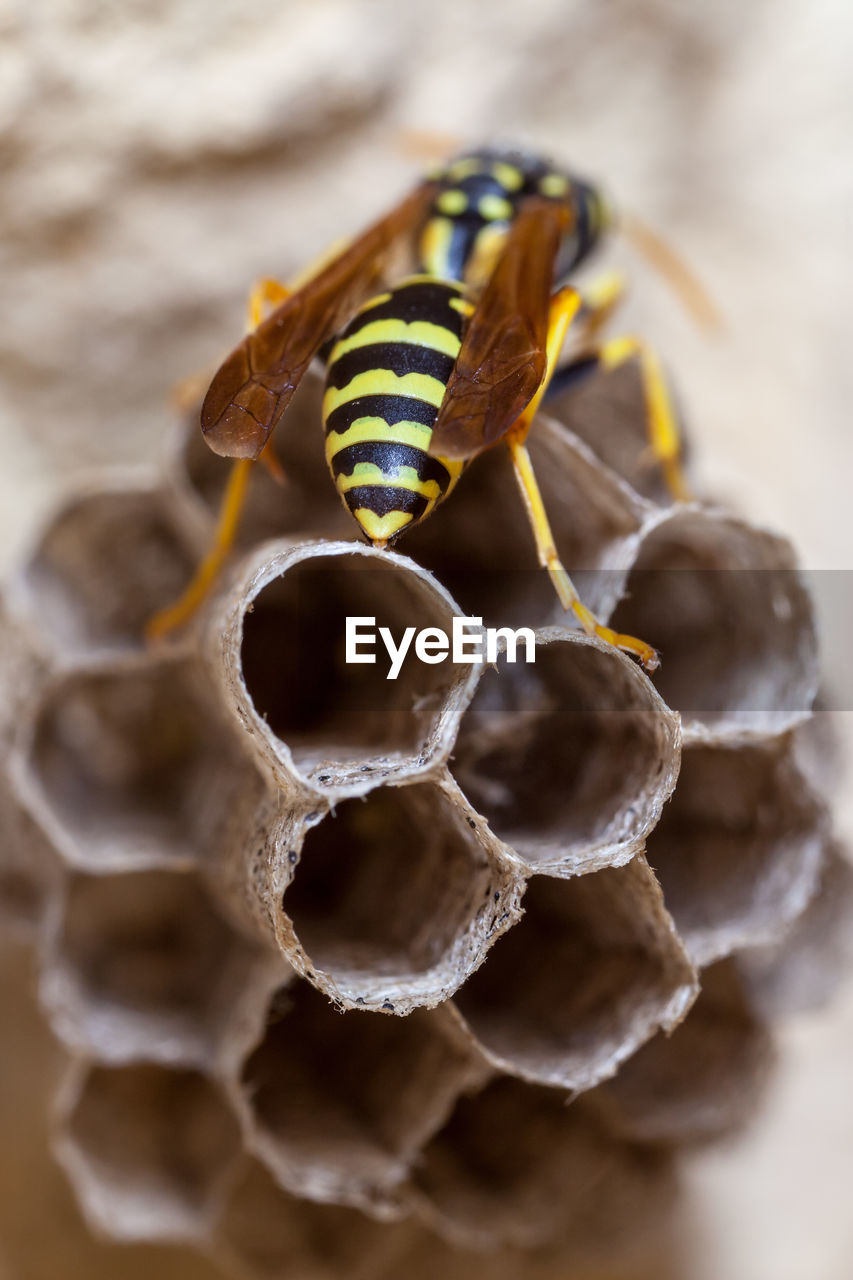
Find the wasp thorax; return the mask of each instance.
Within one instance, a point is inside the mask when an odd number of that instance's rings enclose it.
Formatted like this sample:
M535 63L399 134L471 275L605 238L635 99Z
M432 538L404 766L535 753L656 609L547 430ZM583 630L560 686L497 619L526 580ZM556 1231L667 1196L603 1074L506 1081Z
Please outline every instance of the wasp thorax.
M609 221L605 200L591 184L553 166L550 161L536 154L510 150L486 150L458 157L436 176L439 188L420 242L420 259L423 270L439 278L459 280L478 290L485 285L496 264L511 225L524 202L536 196L564 203L571 213L555 276L559 279L591 252Z

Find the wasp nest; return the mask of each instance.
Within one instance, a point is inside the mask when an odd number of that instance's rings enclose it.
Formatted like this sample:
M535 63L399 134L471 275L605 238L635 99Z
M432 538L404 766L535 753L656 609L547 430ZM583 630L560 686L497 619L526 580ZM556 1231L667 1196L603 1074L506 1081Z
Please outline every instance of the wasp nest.
M186 634L152 650L141 641L145 620L180 593L209 537L227 469L190 428L179 433L165 475L118 475L75 494L51 518L7 591L1 908L4 921L37 939L42 1007L69 1060L55 1103L55 1149L91 1227L114 1240L191 1243L238 1277L477 1276L479 1251L491 1249L490 1274L561 1277L658 1230L672 1191L676 1150L730 1132L752 1114L772 1051L766 1020L785 1000L823 994L822 958L849 893L846 865L831 845L803 734L815 694L816 668L810 604L785 541L705 504L665 506L651 473L637 471L636 407L614 411L611 379L555 406L529 440L560 550L591 607L663 651L655 685L623 654L566 626L535 556L506 458L496 450L476 462L445 509L404 542L406 556L363 547L330 485L318 444L319 380L308 377L279 436L285 491L259 470L233 571ZM459 613L536 629L535 664L423 664L410 656L393 682L382 665L343 665L343 618L365 615L390 628L442 626Z

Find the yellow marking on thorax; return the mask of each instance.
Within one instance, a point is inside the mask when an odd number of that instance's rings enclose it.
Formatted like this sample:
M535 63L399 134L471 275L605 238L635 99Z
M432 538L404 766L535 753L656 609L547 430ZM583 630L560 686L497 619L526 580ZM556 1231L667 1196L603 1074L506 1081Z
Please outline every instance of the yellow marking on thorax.
M486 224L477 234L472 252L467 263L465 275L466 281L473 289L484 287L494 270L507 238L507 226L502 223Z
M427 450L432 433L432 428L421 424L403 421L390 425L383 418L366 416L355 420L351 426L342 432L330 431L326 439L326 457L330 460L342 449L354 444L368 442L381 442L400 443Z
M328 364L333 363L347 352L378 343L403 343L423 346L450 356L455 359L461 346L459 338L450 330L441 325L425 321L408 322L398 319L383 319L366 325L355 333L337 342L331 352Z
M468 207L468 198L464 191L457 189L449 189L442 192L436 200L436 208L444 215L454 216L463 213Z
M388 370L377 369L366 371L357 375L343 388L328 387L324 396L322 410L323 416L326 420L336 408L360 397L382 395L412 397L425 401L437 408L441 405L445 392L445 384L437 378L414 372L399 376Z
M541 194L550 197L559 197L565 195L569 188L569 181L565 176L555 173L545 174L538 184Z
M430 278L446 278L448 274L448 257L453 231L453 222L445 217L432 217L426 223L421 237L420 248L420 258L430 274Z
M513 213L512 204L506 198L490 193L482 196L478 201L477 210L482 217L491 221L509 221Z
M504 162L494 162L490 171L506 190L513 191L519 190L523 184L524 178L520 170L511 164Z

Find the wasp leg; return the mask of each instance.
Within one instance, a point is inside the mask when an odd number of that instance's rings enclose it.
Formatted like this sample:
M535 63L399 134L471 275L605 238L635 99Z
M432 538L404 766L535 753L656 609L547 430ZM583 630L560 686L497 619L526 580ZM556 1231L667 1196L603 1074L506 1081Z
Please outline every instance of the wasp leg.
M265 308L269 306L276 307L282 304L290 295L293 289L270 277L263 277L258 280L252 288L247 301L247 332L253 331L262 320Z
M681 460L682 444L678 420L659 358L650 344L636 336L621 336L597 342L598 334L624 295L627 282L619 272L604 274L586 286L582 293L583 304L578 319L583 331L581 350L575 357L554 372L549 390L553 393L562 393L598 369L612 370L632 359L638 360L643 387L647 427L651 453L660 466L672 497L678 501L688 501L691 496L684 474Z
M628 283L622 273L614 271L603 273L581 288L582 307L579 316L579 324L584 330L583 343L587 347L594 343L601 329L624 298ZM555 377L560 376L557 370Z
M653 348L642 339L634 336L619 336L584 350L555 373L550 390L557 395L574 386L598 369L612 370L632 359L638 360L643 387L649 448L654 459L660 466L671 496L677 501L689 501L692 496L684 474L682 462L682 440L677 416L659 358Z
M208 595L233 545L247 494L252 460L242 459L233 462L226 487L212 546L203 559L191 581L180 597L169 606L153 615L146 625L145 636L148 641L158 641L183 626L193 617Z
M567 287L557 293L552 301L547 348L547 366L545 378L537 393L508 434L506 440L516 477L535 540L539 562L548 572L563 609L574 614L587 634L594 635L637 657L646 671L654 671L660 663L657 652L645 642L635 637L619 633L603 625L583 603L559 557L525 440L540 402L547 389L569 322L580 310L581 300L576 291Z
M645 642L635 637L619 633L601 624L595 616L582 602L558 555L539 488L527 449L523 442L511 435L507 441L516 475L534 535L540 564L547 569L558 597L564 609L573 613L587 634L594 635L636 656L646 671L653 672L659 665L658 653Z
M241 459L233 462L224 493L211 546L185 590L177 600L151 617L145 627L145 637L150 643L161 640L190 621L209 594L235 541L248 492L251 460ZM265 306L280 305L289 296L290 290L274 279L262 278L251 290L247 306L247 324L253 330L262 319ZM277 482L285 483L285 476L269 442L258 458Z
M623 336L609 339L598 347L596 355L601 368L611 371L631 359L638 361L643 386L648 435L652 454L661 467L670 495L677 501L690 501L691 495L684 473L681 458L682 448L681 433L667 382L657 352L644 340L634 336Z
M538 390L511 429L511 437L523 443L556 369L556 364L570 324L580 313L583 303L580 293L571 286L567 285L558 290L551 299L546 344L546 371Z

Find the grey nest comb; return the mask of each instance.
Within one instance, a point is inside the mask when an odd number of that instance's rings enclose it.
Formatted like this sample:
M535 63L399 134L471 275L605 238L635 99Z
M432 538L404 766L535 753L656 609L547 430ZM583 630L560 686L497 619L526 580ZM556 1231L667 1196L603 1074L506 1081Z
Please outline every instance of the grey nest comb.
M638 459L636 396L615 407L609 378L540 418L529 441L561 552L593 609L663 651L654 683L623 654L566 626L534 554L509 467L498 452L477 460L446 507L390 554L362 546L328 479L318 441L320 381L307 377L278 436L287 491L259 472L237 555L216 595L185 634L152 650L141 641L145 620L180 593L208 539L227 470L187 424L177 431L164 472L98 477L53 511L5 590L0 918L37 947L41 1007L68 1058L54 1113L54 1148L93 1230L120 1242L176 1242L214 1256L225 1273L250 1280L477 1276L485 1249L493 1276L566 1276L653 1233L671 1202L679 1151L732 1132L753 1113L772 1053L769 1019L793 1001L825 995L825 962L851 891L808 760L817 666L811 608L788 543L736 516L701 503L669 507ZM536 629L536 664L426 665L408 659L395 683L378 667L345 668L338 643L344 615L374 615L382 626L445 626L459 612Z

